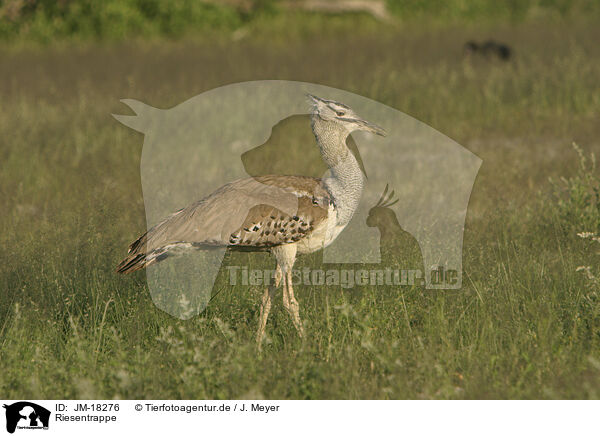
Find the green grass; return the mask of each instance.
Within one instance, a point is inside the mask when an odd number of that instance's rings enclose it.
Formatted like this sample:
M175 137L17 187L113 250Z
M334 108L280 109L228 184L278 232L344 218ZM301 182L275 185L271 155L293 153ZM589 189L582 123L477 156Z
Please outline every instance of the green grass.
M252 31L272 33L274 27L278 39L284 34L305 34L316 29L322 30L325 24L334 32L342 28L358 32L386 27L403 26L423 20L430 26L447 24L520 22L542 18L554 20L570 19L575 16L599 17L600 7L595 0L527 0L500 2L492 0L472 0L468 2L461 0L385 0L388 20L378 21L366 13L322 14L285 7L293 2L278 0L229 0L225 1L165 0L73 0L57 2L53 0L0 0L0 39L5 41L48 44L58 40L79 41L121 41L133 38L165 38L176 39L186 36L205 37L216 32L222 35L243 34Z
M236 42L188 42L20 49L0 52L0 188L2 261L0 265L0 393L9 398L596 398L600 397L600 305L597 284L575 269L581 265L598 266L595 246L575 235L598 222L593 189L598 175L578 167L578 156L570 144L574 140L588 152L599 150L600 68L599 30L585 21L558 24L524 23L516 26L440 28L432 32L401 30L352 36L346 33L266 43L260 35ZM464 244L464 285L461 291L430 291L417 287L396 290L378 286L347 291L336 287L296 287L308 338L300 342L278 295L267 329L269 341L258 355L254 342L261 288L223 287L204 313L189 321L177 320L154 307L142 273L124 277L113 273L129 242L146 229L138 165L143 137L118 124L109 114L125 112L119 98L136 98L163 109L216 86L246 80L271 78L302 80L343 88L375 99L415 116L469 148L483 159L469 207ZM517 59L508 64L461 61L461 47L466 39L492 36L513 45ZM300 259L298 267L316 263L315 256ZM263 258L254 258L251 265L273 266Z

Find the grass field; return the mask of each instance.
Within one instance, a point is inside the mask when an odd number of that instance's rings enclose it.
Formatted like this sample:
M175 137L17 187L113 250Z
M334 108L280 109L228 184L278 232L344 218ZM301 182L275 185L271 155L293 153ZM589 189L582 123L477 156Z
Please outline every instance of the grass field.
M599 231L600 217L596 200L598 180L589 153L600 150L600 45L600 30L591 19L566 21L529 21L509 26L436 26L432 29L403 26L353 35L342 25L337 32L271 38L260 34L236 40L194 41L0 48L0 237L2 249L0 268L0 395L6 398L207 398L349 399L600 398L600 298L598 282L575 270L580 266L598 267L597 246L576 233ZM341 88L375 99L420 119L476 153L484 160L473 190L465 229L463 288L459 291L432 291L417 287L398 289L372 286L349 291L334 287L297 287L296 292L306 324L307 339L300 341L278 297L266 330L270 340L259 355L254 342L262 287L224 286L202 315L186 322L170 317L152 304L143 272L124 277L113 273L128 244L146 229L139 168L143 136L118 124L109 114L126 112L120 98L134 98L164 109L217 86L254 79L286 79L313 82ZM516 52L512 62L462 61L462 45L466 40L490 37L508 42ZM579 144L588 160L584 170L572 142ZM249 262L272 267L260 257ZM310 257L299 260L299 267L315 260Z

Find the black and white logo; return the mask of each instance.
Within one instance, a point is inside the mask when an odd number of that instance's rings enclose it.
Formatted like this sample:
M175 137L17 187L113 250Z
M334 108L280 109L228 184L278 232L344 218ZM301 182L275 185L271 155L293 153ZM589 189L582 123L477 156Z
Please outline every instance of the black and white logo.
M14 433L16 429L48 429L50 416L51 412L43 407L31 402L22 401L7 405L2 405L6 410L6 430L10 433Z

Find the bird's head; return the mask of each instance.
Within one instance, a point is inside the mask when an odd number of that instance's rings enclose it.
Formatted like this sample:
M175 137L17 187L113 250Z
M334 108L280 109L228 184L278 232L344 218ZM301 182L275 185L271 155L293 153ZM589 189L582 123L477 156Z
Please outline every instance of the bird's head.
M358 116L351 108L344 104L336 101L323 99L310 94L307 94L312 105L312 110L313 116L317 116L322 120L334 123L344 127L350 133L356 130L362 130L382 136L386 136L385 130L375 124L365 120Z

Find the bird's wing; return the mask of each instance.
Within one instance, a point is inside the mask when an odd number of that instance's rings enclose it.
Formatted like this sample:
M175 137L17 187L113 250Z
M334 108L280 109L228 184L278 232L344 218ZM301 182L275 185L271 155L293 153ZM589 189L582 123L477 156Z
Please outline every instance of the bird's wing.
M324 188L320 179L300 176L260 176L252 178L241 179L225 185L207 197L173 214L152 228L129 247L129 255L152 252L174 244L185 244L197 247L224 246L267 247L297 241L309 234L312 229L326 219L331 199L329 194Z
M329 207L331 200L329 195L320 184L307 184L309 188L317 188L308 190L297 188L305 188L301 184L314 179L303 180L298 177L294 182L302 182L294 185L296 189L291 192L297 199L297 213L288 213L273 205L260 204L251 208L242 225L235 231L230 234L228 244L237 247L269 247L298 241L308 236L320 224L327 219ZM269 182L278 182L281 180L269 180Z

